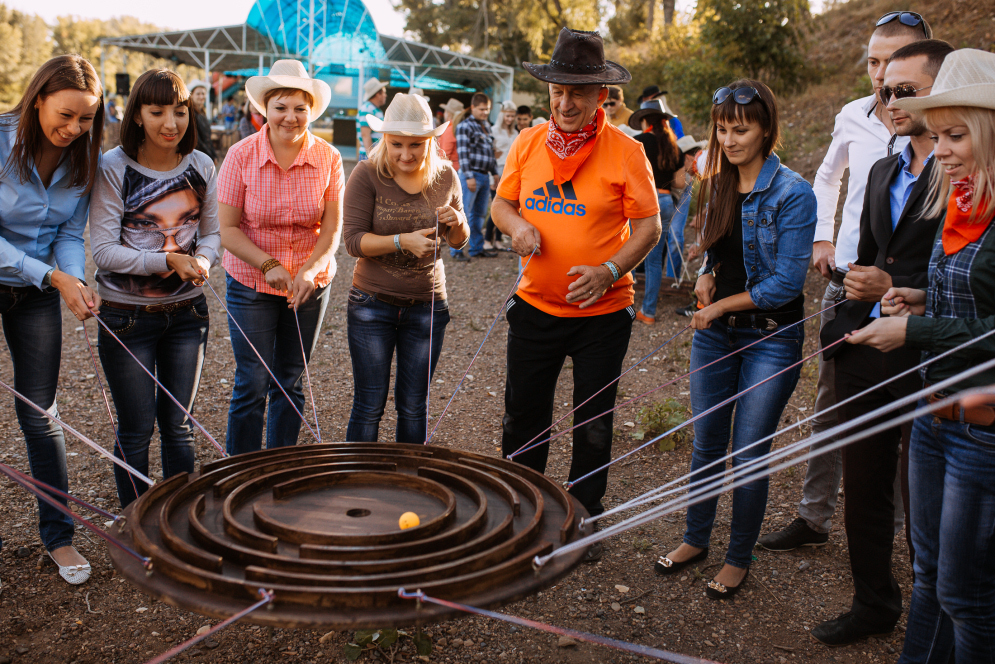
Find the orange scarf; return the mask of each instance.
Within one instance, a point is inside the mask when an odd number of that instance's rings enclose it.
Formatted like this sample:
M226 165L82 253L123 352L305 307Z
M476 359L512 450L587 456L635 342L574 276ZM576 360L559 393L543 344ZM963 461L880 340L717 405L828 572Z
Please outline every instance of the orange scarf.
M571 180L576 172L591 153L598 136L607 124L605 111L599 107L593 121L577 132L564 132L555 124L555 120L551 116L548 122L546 148L554 175L554 183L558 185Z
M989 224L976 220L973 223L970 219L973 202L975 179L973 175L963 180L950 182L953 188L949 202L941 237L944 253L949 256L954 254L965 248L969 244L979 240Z

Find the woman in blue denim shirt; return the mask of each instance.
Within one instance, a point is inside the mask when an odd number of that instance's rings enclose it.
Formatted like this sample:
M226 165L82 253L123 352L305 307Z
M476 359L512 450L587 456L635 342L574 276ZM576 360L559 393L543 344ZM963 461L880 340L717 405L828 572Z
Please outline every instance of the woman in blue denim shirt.
M83 236L92 188L99 160L104 110L101 84L93 66L79 55L53 57L35 73L18 105L0 117L0 317L14 368L14 387L31 401L57 416L56 395L61 355L62 329L61 297L78 320L85 320L101 302L84 281L85 249ZM18 400L14 408L26 440L31 473L36 479L63 491L69 491L64 438L62 428ZM72 545L74 526L71 518L39 500L39 525L42 541L68 583L81 584L89 578L90 566Z
M781 164L774 152L779 140L778 108L772 92L761 81L741 80L715 91L711 115L712 127L702 193L709 206L698 213L704 224L700 246L707 252L706 262L695 288L702 309L695 313L690 324L695 331L691 355L691 370L722 360L691 378L691 410L697 414L799 362L804 331L800 325L774 335L779 329L803 318L803 289L816 226L816 200L811 185ZM756 441L773 433L800 374L796 367L700 420L695 426L692 473L725 455L731 438L734 468L769 452L770 442L739 453ZM763 478L734 490L730 542L723 567L705 590L712 600L733 597L745 580L766 508L768 481ZM690 564L706 559L718 498L688 508L685 540L676 550L659 559L655 567L660 574L674 574ZM722 464L692 475L692 483L724 472ZM765 341L746 349L759 338Z

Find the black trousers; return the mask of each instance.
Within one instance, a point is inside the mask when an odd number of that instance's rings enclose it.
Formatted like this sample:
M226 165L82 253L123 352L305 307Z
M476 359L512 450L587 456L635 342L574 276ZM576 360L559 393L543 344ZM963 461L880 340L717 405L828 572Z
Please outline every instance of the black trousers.
M507 314L509 326L502 448L505 458L539 436L532 444L548 438L553 415L555 386L566 357L572 357L574 382L573 405L579 404L608 384L613 384L573 413L573 423L582 422L614 407L617 389L617 382L628 347L634 315L631 307L609 314L576 318L558 317L543 312L516 295L509 303ZM574 480L610 462L613 431L613 414L609 413L573 430L573 448L569 480ZM606 492L608 472L605 470L577 484L569 490L593 516L605 510L601 501ZM545 443L516 457L515 461L540 472L545 472L550 445Z
M904 502L908 506L908 448L911 432L910 422L850 444L843 451L843 484L845 495L844 523L847 536L854 590L851 611L869 626L889 630L898 622L902 610L901 591L892 571L895 510L903 507L894 493L895 473L901 471ZM842 401L918 363L919 353L901 349L887 354L866 346L846 346L835 356L837 403ZM906 396L923 387L917 372L840 407L839 414L841 423L854 419ZM860 428L867 429L909 411L913 405L867 423ZM906 509L906 529L910 558L914 557L910 534L909 514Z

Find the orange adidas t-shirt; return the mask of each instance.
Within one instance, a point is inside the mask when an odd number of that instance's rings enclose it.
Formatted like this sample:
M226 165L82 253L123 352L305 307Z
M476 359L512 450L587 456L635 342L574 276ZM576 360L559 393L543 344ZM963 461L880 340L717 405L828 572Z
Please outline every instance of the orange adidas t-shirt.
M651 169L642 146L606 121L595 140L593 150L570 181L555 185L550 155L545 145L547 130L546 124L523 131L511 147L497 194L506 200L519 201L521 215L540 232L542 253L533 256L526 269L517 293L530 304L551 315L562 317L582 317L612 313L634 304L633 277L626 273L593 305L581 310L578 303L567 303L568 286L580 276L567 274L571 267L581 265L596 266L610 259L630 237L629 219L649 217L659 212L658 197Z

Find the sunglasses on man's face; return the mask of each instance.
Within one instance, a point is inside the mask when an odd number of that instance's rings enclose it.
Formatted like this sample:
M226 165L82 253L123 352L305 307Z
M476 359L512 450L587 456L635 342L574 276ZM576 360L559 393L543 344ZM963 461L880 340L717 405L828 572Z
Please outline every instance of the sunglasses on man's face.
M716 90L712 99L713 105L719 105L725 102L731 95L737 104L744 105L748 104L758 97L759 93L754 87L744 87L733 89L727 87L723 87Z
M893 87L889 86L885 86L880 89L879 96L883 105L887 106L890 102L892 98L898 99L915 97L918 91L924 90L932 87L931 85L916 89L912 84L901 84Z
M929 35L924 21L921 15L915 12L901 11L896 11L887 13L877 20L876 27L878 27L897 19L903 24L910 27L921 26L925 37L928 39Z
M607 108L616 106L617 102L613 101L609 101L602 104L603 108Z

